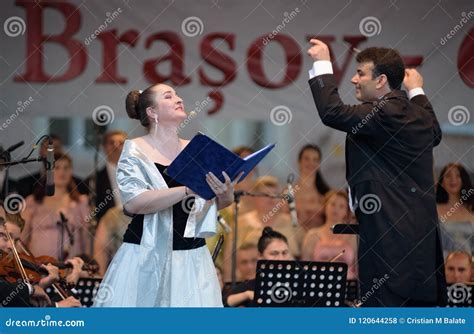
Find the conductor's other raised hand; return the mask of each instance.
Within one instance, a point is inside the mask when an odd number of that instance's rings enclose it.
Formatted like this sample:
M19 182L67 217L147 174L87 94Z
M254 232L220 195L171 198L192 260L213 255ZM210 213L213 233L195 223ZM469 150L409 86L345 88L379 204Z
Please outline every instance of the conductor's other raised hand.
M328 46L323 42L317 39L311 39L310 42L312 45L308 50L308 55L310 55L313 60L314 61L318 61L323 60L330 61L330 54Z
M405 76L403 82L407 90L409 91L415 88L422 88L423 84L423 78L419 72L415 69L411 68L407 68L406 70L405 68Z

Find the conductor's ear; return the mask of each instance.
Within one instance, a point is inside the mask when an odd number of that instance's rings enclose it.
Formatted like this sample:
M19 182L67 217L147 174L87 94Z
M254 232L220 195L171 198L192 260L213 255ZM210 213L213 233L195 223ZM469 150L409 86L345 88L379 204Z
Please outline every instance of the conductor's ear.
M376 82L376 88L379 89L383 87L387 84L388 86L388 79L386 75L385 74L381 74L381 75L377 77Z

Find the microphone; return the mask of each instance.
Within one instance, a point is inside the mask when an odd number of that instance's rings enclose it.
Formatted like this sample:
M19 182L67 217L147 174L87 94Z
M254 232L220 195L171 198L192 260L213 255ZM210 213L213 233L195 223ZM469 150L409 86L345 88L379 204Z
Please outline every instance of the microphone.
M54 177L54 149L53 142L51 137L49 137L49 141L47 150L46 163L46 196L53 196L55 192Z
M13 145L8 148L3 152L2 151L2 156L4 155L12 152L24 144L24 141L21 141Z
M292 185L292 183L294 179L294 174L289 174L289 175L287 179L287 191L286 198L288 203L291 220L292 225L295 229L298 225L298 221L295 203L294 192Z
M230 226L227 223L223 217L219 214L218 213L217 220L218 222L224 230L225 233L227 234L231 232L232 230Z

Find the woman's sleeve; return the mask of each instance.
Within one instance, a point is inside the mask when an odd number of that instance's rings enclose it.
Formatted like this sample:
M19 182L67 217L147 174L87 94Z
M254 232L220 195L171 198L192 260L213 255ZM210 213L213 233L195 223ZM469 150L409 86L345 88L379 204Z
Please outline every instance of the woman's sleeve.
M137 196L141 194L146 191L150 190L150 184L144 174L142 163L139 159L133 156L122 154L118 164L117 173L117 181L119 188L122 201L124 205Z

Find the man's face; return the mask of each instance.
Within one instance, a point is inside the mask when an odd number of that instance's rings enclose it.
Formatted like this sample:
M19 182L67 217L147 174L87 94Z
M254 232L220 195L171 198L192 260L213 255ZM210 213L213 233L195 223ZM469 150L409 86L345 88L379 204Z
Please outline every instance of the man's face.
M377 83L377 78L373 78L373 70L374 66L373 62L366 62L357 64L357 69L356 73L351 80L355 87L356 98L360 101L364 102L369 101L369 102L374 101L378 98Z
M12 247L8 237L7 236L5 229L6 228L2 225L0 225L0 251L7 253L10 253Z
M471 273L471 269L469 263L469 259L465 256L456 255L449 258L445 265L446 280L448 284L457 283L465 283L469 282Z
M259 256L257 247L253 248L245 249L239 249L237 253L237 260L238 270L241 276L241 280L249 280L255 278L256 266L257 261Z

